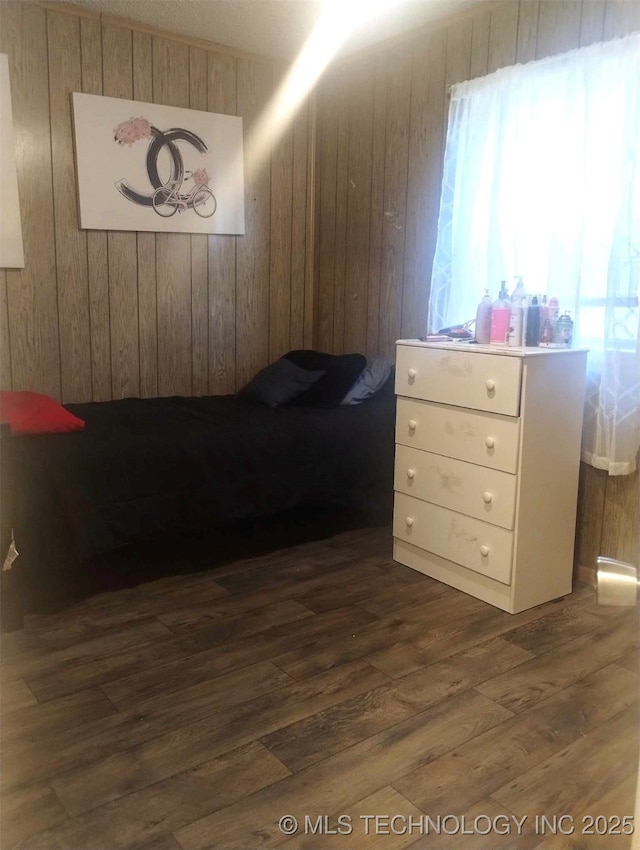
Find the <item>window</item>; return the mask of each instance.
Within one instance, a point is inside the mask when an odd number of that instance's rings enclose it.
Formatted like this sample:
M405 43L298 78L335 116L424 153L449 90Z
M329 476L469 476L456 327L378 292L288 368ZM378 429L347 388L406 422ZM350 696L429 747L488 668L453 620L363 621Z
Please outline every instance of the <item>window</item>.
M442 196L430 302L430 330L470 320L486 287L496 298L500 282L522 274L529 295L558 296L561 311L570 310L574 323L574 345L590 348L583 459L612 473L633 472L640 443L640 356L638 339L640 262L640 33L535 62L503 69L494 74L453 87L445 157Z

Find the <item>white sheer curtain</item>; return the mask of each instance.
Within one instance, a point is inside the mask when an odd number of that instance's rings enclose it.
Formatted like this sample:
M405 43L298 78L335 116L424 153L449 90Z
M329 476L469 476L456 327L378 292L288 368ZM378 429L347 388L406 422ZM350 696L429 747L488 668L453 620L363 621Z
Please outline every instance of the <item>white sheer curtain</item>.
M640 33L501 71L452 88L440 213L430 299L430 330L472 319L486 287L495 299L501 280L506 279L511 291L515 275L523 275L528 294L558 296L561 311L570 309L574 324L574 345L590 348L582 459L615 475L634 472L640 441L640 344L638 303L640 264Z

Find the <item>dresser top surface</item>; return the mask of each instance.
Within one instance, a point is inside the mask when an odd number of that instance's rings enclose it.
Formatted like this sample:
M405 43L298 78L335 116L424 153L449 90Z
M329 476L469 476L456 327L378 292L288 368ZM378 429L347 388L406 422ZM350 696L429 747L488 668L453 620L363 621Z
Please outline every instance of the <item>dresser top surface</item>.
M396 341L396 345L433 349L461 351L522 358L556 355L586 354L589 350L584 348L530 347L520 347L500 345L485 345L474 343L455 341L426 342L419 339L401 339Z

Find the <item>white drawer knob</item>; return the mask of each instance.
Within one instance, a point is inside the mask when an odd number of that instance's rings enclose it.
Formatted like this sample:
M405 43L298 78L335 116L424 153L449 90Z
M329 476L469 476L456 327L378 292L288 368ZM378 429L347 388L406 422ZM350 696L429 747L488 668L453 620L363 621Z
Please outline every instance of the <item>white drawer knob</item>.
M492 494L489 492L484 492L482 496L483 500L486 504L490 504L492 501Z
M410 468L407 471L407 478L411 480L413 480L415 477L415 470Z
M481 545L480 548L480 553L483 557L487 557L489 553L489 547L485 545Z
M412 368L411 367L408 371L408 376L410 379L414 379L416 377L417 373L416 369Z
M493 391L495 388L495 381L492 379L488 379L486 382L486 387L488 391Z
M485 444L487 448L494 448L495 444L495 441L493 437L489 436L488 435L485 439Z
M412 517L406 517L406 519L405 521L408 528L412 527L414 523L414 518Z
M415 420L411 419L408 423L408 426L411 431L415 430L417 426L417 422Z

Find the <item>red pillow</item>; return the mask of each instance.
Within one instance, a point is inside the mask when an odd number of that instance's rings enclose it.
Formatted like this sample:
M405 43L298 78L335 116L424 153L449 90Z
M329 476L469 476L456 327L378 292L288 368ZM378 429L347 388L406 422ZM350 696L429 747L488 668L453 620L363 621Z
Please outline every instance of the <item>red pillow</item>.
M65 432L85 429L85 422L72 414L49 396L26 391L20 392L0 391L0 422L8 423L13 434L32 434Z

